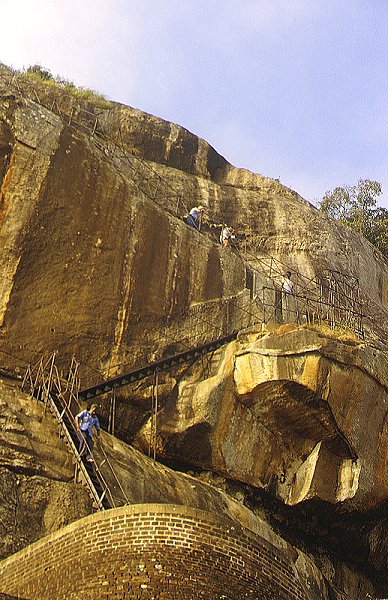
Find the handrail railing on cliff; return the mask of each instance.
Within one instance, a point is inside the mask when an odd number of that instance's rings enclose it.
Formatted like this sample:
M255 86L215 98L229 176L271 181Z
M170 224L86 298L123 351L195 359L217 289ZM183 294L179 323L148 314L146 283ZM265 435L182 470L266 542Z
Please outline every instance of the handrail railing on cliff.
M47 359L42 359L33 367L29 366L26 371L22 386L30 395L43 402L45 406L49 408L59 423L64 438L74 457L77 468L89 492L90 497L98 509L112 508L117 505L109 485L101 470L102 464L107 463L117 485L126 502L129 502L119 479L116 475L112 466L102 446L100 450L103 455L103 461L99 467L95 454L90 452L93 462L90 464L83 461L78 449L79 438L75 429L75 416L72 411L72 405L77 407L77 412L81 409L78 397L79 381L77 377L78 365L73 358L66 380L62 379L55 363L56 351Z
M175 216L182 216L182 211L187 212L188 208L183 201L182 196L176 192L173 186L151 167L149 162L134 155L129 156L124 143L121 129L119 126L116 139L109 136L98 115L78 105L72 106L70 112L59 105L57 98L51 99L49 92L46 98L39 96L35 84L25 79L20 80L20 75L7 72L8 78L4 73L0 74L0 81L5 81L6 85L16 90L23 99L26 91L42 105L57 113L71 125L76 125L85 129L96 143L96 136L104 140L107 145L101 149L109 154L111 159L118 156L125 161L132 171L131 178L136 187L150 199ZM255 262L257 271L257 264L262 265L270 279L274 276L279 279L287 270L291 270L298 279L297 284L300 294L305 289L311 291L323 293L325 286L323 277L323 284L316 281L317 277L309 278L273 257L261 251L261 256L255 255L251 252L247 252L247 247L245 242L244 254L246 263ZM358 300L358 282L355 278L341 274L342 281L346 280L348 293L357 288L357 300L353 298L354 303ZM160 196L164 189L166 202L162 202ZM332 285L327 294L338 293L338 288L335 293ZM174 198L174 207L168 206L168 201ZM349 295L342 294L348 305ZM362 335L362 325L355 331ZM351 281L355 282L355 286L352 289ZM333 276L329 279L333 283ZM359 306L357 312L361 314ZM46 90L52 90L50 86ZM153 182L150 187L149 181Z
M190 360L195 359L206 353L211 352L237 338L238 331L233 331L227 335L209 342L192 348L186 351L155 361L144 366L106 380L96 385L80 390L78 394L80 398L88 400L95 397L115 389L122 387L150 376L155 373L172 368Z
M189 356L191 352L201 345L210 344L248 326L271 322L294 322L299 324L326 323L333 328L343 326L362 333L362 313L350 307L344 307L338 298L329 298L323 286L316 287L315 293L304 291L300 294L298 289L292 294L284 293L276 279L271 280L266 277L249 297L238 295L220 302L221 311L215 321L210 306L208 312L199 311L195 318L195 327L192 333L184 337L179 337L166 326L166 331L155 329L150 344L154 348L179 347L183 349L175 354L185 353ZM116 377L109 375L112 369L126 373L134 371L146 372L149 364L165 360L167 364L171 357L157 359L144 350L145 342L143 336L138 342L140 353L136 351L136 338L132 338L129 350L132 359L110 366L104 381ZM263 274L250 267L259 277ZM208 303L203 304L208 308ZM195 308L201 308L200 304ZM192 329L189 324L188 329Z
M192 308L190 312L182 315L180 320L181 326L185 318L192 319L194 324L186 326L191 332L183 337L170 330L168 324L164 330L153 326L150 341L145 341L144 336L131 339L131 345L127 347L124 343L120 344L121 354L127 352L130 357L129 360L122 360L116 364L110 364L104 375L106 380L116 376L119 368L121 373L141 369L145 366L159 360L168 360L173 356L185 352L190 352L203 345L212 344L232 333L247 327L263 323L262 310L255 299L247 297L248 289L246 293L235 295L217 302L220 307L217 318L210 316L211 306L206 314L201 308L204 306L207 311L208 303L200 303ZM103 352L106 356L116 345L113 344ZM89 367L96 374L101 371L84 363L85 367ZM166 358L165 353L166 349L171 351ZM185 329L184 324L181 329ZM195 309L195 313L191 314Z
M302 322L302 316L305 323L321 322L325 320L321 310L324 306L329 314L334 310L341 311L342 306L330 304L321 299L305 296L299 298L297 294L285 294L281 293L275 296L274 302L266 302L266 295L267 291L271 293L275 292L274 288L262 286L262 297L259 302L257 297L252 300L244 308L236 306L234 311L242 312L247 319L243 322L236 323L235 318L231 320L232 330L227 334L198 345L193 346L185 351L150 362L145 362L139 367L106 379L97 384L80 390L79 397L85 399L90 399L147 377L158 371L166 370L189 360L197 358L205 353L213 351L217 348L237 338L239 332L247 327L270 321L282 322L284 312L288 322ZM206 323L206 330L208 334L211 323ZM330 323L333 327L338 326L338 321ZM302 304L298 304L298 300L302 300Z
M354 331L359 337L364 338L363 321L364 316L362 303L359 297L359 284L358 279L338 271L327 269L323 270L320 275L309 277L296 270L290 270L294 287L292 295L298 299L299 305L299 312L303 303L305 304L306 314L310 314L312 304L314 307L314 311L322 320L327 322L333 327L343 325ZM288 266L271 256L258 256L247 250L246 245L236 244L235 248L246 262L251 270L258 275L265 275L271 280L274 288L281 292L283 278ZM274 304L274 314L278 310L279 300ZM261 268L256 268L258 263Z
M129 155L125 148L121 127L119 127L115 138L109 135L100 119L99 115L75 104L69 112L68 107L60 106L56 98L51 98L49 93L44 97L37 92L36 85L25 78L21 81L21 76L16 73L9 74L0 70L0 81L24 99L28 93L28 97L42 106L57 114L70 126L76 126L86 131L99 149L111 160L121 158L132 171L131 175L134 185L150 199L175 216L181 216L189 211L181 195L177 193L173 186L151 167L148 161L133 154ZM167 189L166 198L167 202L173 199L174 209L159 201L160 191L163 187ZM151 194L148 184L151 180L155 186ZM140 181L135 179L141 171ZM52 86L48 86L47 91L52 91ZM105 145L100 144L99 140L104 141ZM105 109L101 112L106 112L110 109ZM69 94L65 94L67 99Z

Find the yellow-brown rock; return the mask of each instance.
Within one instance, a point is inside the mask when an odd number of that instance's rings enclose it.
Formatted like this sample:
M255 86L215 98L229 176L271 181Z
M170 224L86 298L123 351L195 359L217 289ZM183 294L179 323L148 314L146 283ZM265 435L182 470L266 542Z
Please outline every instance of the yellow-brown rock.
M14 382L7 382L3 380L0 384L2 419L7 424L2 437L3 457L1 468L1 491L3 498L1 513L2 533L1 557L7 556L91 512L92 508L83 487L73 482L69 456L64 443L56 436L55 423L49 412L44 412L44 405L20 392ZM337 560L321 558L319 568L311 556L282 538L277 527L271 525L265 506L252 505L252 496L249 490L215 474L205 473L194 476L175 472L141 453L111 435L104 433L95 454L117 500L129 504L183 506L223 516L262 538L293 563L296 573L314 600L323 599L328 600L340 581L346 591L361 590L363 599L374 593L373 585L364 577ZM375 531L371 543L381 546L381 532ZM386 563L375 561L376 570L384 570ZM384 545L375 556L382 560ZM12 455L12 448L20 447L18 455ZM116 477L121 481L119 490Z
M9 72L0 70L0 106L0 266L2 274L0 292L0 336L9 351L30 362L55 349L66 367L73 353L104 373L113 365L133 362L133 355L151 358L161 345L186 336L199 326L198 339L231 325L226 309L220 302L245 293L245 264L236 253L223 251L215 238L192 230L179 218L194 205L204 204L209 221L231 223L247 241L248 248L261 256L266 251L310 277L328 267L359 278L362 296L368 303L368 317L377 316L373 326L380 331L384 321L388 268L382 256L361 236L324 217L317 209L277 181L233 167L208 144L182 128L131 108L113 104L110 108L80 107L53 86L32 88L19 80L23 98L10 83ZM48 108L59 103L70 116L62 118L36 101L38 92ZM120 140L121 153L110 157L107 139ZM105 137L91 136L95 118ZM74 113L79 121L70 121ZM83 376L93 380L90 372Z
M202 365L195 365L179 382L178 391L158 414L159 447L162 455L177 458L216 471L234 479L262 488L274 490L283 501L291 505L315 497L333 503L347 501L347 507L368 509L380 504L388 497L388 443L386 418L388 394L388 363L386 355L352 339L329 337L317 329L291 327L266 334L242 334L237 341L220 350L213 356L211 372L207 375ZM144 446L149 434L149 424L138 434L138 444Z
M115 437L103 435L103 445L122 482L110 481L119 502L180 504L228 516L285 550L314 592L313 600L348 597L365 600L387 589L387 414L388 376L386 346L388 306L388 265L380 253L358 234L329 219L282 183L232 166L207 143L181 127L123 105L98 106L80 101L54 86L12 80L12 74L0 64L0 373L22 376L26 365L57 350L57 364L65 373L73 354L80 362L82 387L218 337L263 319L263 308L250 282L254 266L260 286L276 285L287 268L310 279L330 268L359 283L365 338L360 340L347 330L269 323L241 331L234 342L159 376L155 461L147 457L151 435L151 381L147 379L99 400L102 425L106 426L115 401ZM93 510L85 489L75 482L72 460L45 407L24 397L14 382L0 384L1 432L0 443L1 555L7 555ZM192 206L204 204L208 222L234 225L240 244L238 250L224 249L206 222L200 234L181 219ZM273 261L278 272L275 279L261 269L262 259ZM192 474L175 473L159 462ZM363 568L372 583L364 583ZM247 302L254 313L243 312ZM286 311L278 321L287 322Z
M49 533L91 512L92 506L86 490L74 482L74 467L69 453L64 443L58 436L58 428L50 413L46 411L43 404L33 401L19 390L15 383L0 380L0 424L1 428L0 449L0 495L1 499L0 514L0 555L4 557Z

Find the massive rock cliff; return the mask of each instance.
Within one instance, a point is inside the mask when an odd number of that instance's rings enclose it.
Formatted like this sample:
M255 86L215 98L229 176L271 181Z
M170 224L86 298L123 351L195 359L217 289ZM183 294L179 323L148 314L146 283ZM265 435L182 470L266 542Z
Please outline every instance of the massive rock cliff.
M259 257L265 250L309 278L327 268L336 269L359 279L361 292L370 306L369 314L382 315L382 305L387 305L388 267L380 254L364 238L326 218L302 198L278 182L231 166L207 144L182 128L124 106L113 104L111 109L94 109L104 133L133 155L111 153L106 137L93 136L94 113L79 110L79 119L72 124L30 98L31 88L22 89L24 100L4 84L1 106L0 152L2 157L0 259L3 274L0 295L0 321L7 346L31 361L45 351L59 349L62 356L75 354L101 367L126 361L130 352L141 345L143 351L154 352L155 329L169 327L174 339L183 334L182 317L195 319L198 305L232 297L245 289L245 266L234 253L226 253L209 237L191 230L176 215L197 204L204 204L210 221L231 223ZM54 89L48 98L36 87L48 107L56 100ZM62 106L71 116L69 101ZM143 162L135 161L134 154L144 158Z
M121 501L178 503L227 515L293 553L292 546L300 551L301 570L314 571L320 598L341 598L338 588L352 598L370 598L387 589L387 376L386 333L388 297L388 267L381 254L358 234L325 217L307 201L277 181L232 166L207 143L181 127L123 105L89 105L52 86L31 83L0 68L0 366L3 376L19 377L27 365L56 350L58 365L65 373L72 355L78 357L83 386L214 338L263 319L265 305L258 300L257 290L272 286L274 295L282 272L289 268L301 289L327 271L339 272L359 312L355 332L339 326L337 315L330 312L329 327L322 324L315 298L307 310L305 299L271 312L266 325L242 329L236 340L193 362L159 374L156 436L150 407L155 382L148 379L118 391L115 397L115 438L105 434L103 445L122 477ZM7 555L93 510L84 488L72 481L73 467L63 442L58 441L51 416L38 404L21 394L14 379L1 384L1 493L3 497L1 554ZM201 233L187 226L181 216L198 203L205 206L208 223L226 222L237 228L238 250L223 249L205 222ZM106 394L99 400L101 421L106 427L112 418L112 398ZM154 434L156 462L146 457Z

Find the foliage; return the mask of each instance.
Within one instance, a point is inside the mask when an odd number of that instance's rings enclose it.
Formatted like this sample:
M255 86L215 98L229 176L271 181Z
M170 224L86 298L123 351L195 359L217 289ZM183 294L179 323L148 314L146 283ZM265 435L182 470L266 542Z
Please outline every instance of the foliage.
M47 69L42 67L38 64L37 64L30 66L26 69L25 73L30 77L36 79L46 81L54 81L54 78L51 72Z
M37 82L51 85L60 88L78 98L97 105L100 107L106 108L110 106L110 102L101 94L90 89L77 87L72 81L65 79L60 76L53 76L49 69L45 68L38 64L35 64L25 69L22 75Z
M319 208L333 218L340 221L359 232L382 252L385 257L388 258L388 210L384 208L377 206L377 197L382 194L382 188L380 183L376 181L366 179L364 180L360 179L356 185L352 186L337 187L330 191L326 192L319 204Z

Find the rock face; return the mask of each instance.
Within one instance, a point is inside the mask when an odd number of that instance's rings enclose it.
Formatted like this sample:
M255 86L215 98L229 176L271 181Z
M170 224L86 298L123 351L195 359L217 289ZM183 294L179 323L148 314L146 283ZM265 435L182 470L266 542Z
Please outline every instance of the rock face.
M369 565L377 571L386 572L388 551L386 544L386 525L388 449L387 422L388 383L387 379L388 365L386 354L353 339L328 337L323 331L286 325L268 334L246 329L237 340L213 354L210 365L196 362L177 382L158 414L158 452L160 457L214 472L275 496L285 505L300 506L302 516L307 500L314 500L315 516L321 523L313 534L322 539L330 538L334 547L353 540L358 558L368 556ZM145 450L151 434L151 421L147 421L132 439L139 448Z
M388 443L387 428L388 378L388 362L384 353L366 348L364 344L352 340L328 338L319 331L283 325L277 333L242 333L237 341L217 351L208 374L198 362L180 379L177 390L158 415L159 444L161 453L223 474L231 478L260 488L271 489L287 504L293 505L313 497L333 503L346 501L348 508L372 508L383 502L387 495ZM144 447L149 438L149 422L138 433L137 443Z
M45 350L60 349L62 356L81 355L95 365L97 356L101 365L125 360L135 347L146 354L145 339L154 337L154 331L188 311L192 306L236 294L244 289L245 271L243 264L234 255L223 257L219 247L149 201L114 163L107 162L85 136L65 126L58 117L32 102L19 106L16 99L2 100L2 135L4 152L8 151L1 191L1 251L0 262L3 274L0 298L0 321L5 342L17 354L32 360ZM156 346L152 342L149 352Z
M73 354L80 360L82 387L221 336L263 319L252 269L269 260L279 274L289 269L309 281L331 268L357 283L364 304L365 340L339 328L270 324L242 329L236 340L189 363L159 374L155 461L147 457L156 422L151 419L152 380L148 379L117 392L116 397L101 396L100 415L104 427L109 423L115 405L114 436L104 435L104 447L122 482L117 494L121 503L169 503L224 515L282 548L292 558L302 578L314 580L315 598L341 598L338 588L357 600L375 597L387 589L387 389L386 329L388 310L388 267L381 254L359 235L328 219L297 194L276 181L232 166L204 141L179 126L113 102L109 108L83 103L51 86L31 84L0 66L0 372L19 376L28 364L56 350L58 365L65 371ZM83 487L73 481L74 469L67 450L45 408L22 395L14 380L0 383L1 451L0 455L1 553L4 557L94 510ZM239 249L222 249L213 231L205 222L201 233L187 226L182 217L192 206L204 204L209 222L233 224L238 233ZM266 268L258 277L261 286L271 283L276 301L276 282ZM284 298L280 319L270 306L274 321L287 323L289 306ZM192 475L174 472L160 462ZM315 319L313 309L304 320ZM256 306L254 315L245 308Z
M120 480L122 500L136 511L151 514L156 510L163 512L176 511L178 515L199 513L227 520L234 531L242 528L252 535L264 540L282 560L291 562L296 575L312 600L337 598L335 589L345 579L347 593L360 593L359 598L370 598L374 592L372 584L363 576L351 570L339 560L321 557L318 569L313 558L284 539L270 523L265 504L252 500L252 489L210 472L203 472L193 476L175 472L141 453L109 434L103 432L101 444L111 467L104 472L113 490L116 480L108 477L113 470ZM74 523L71 529L63 527L93 511L83 486L72 482L69 456L62 441L56 436L54 422L49 412L45 413L42 404L18 391L14 383L1 381L2 415L7 415L7 425L3 429L3 447L8 449L1 470L1 490L4 497L1 516L3 528L1 552L3 557L9 555L46 535L60 530L69 531L72 541L84 522ZM18 554L12 567L4 566L8 581L18 563ZM22 562L32 560L36 551L31 548L32 554L23 554ZM51 548L51 540L57 540L62 535L48 536L46 544ZM113 509L106 517L114 520L118 509ZM0 576L0 590L14 591L4 587L4 580ZM12 455L11 432L13 448L20 447L19 454ZM24 576L16 589L25 590ZM51 550L46 568L51 569ZM61 561L63 547L56 552ZM95 453L99 463L101 447ZM86 570L90 555L83 562ZM373 540L379 543L380 531ZM76 553L74 566L80 560ZM45 549L45 537L40 548ZM63 553L63 560L68 560L68 555ZM73 589L69 580L66 588ZM45 568L39 560L39 569ZM110 564L104 557L104 565ZM39 585L35 576L34 585ZM29 474L25 472L27 462ZM378 557L385 556L380 551Z
M64 363L73 353L100 370L133 360L133 353L151 355L163 342L157 336L178 340L199 324L197 311L214 303L216 314L207 312L211 326L226 326L229 316L220 307L220 299L229 299L245 292L245 265L235 253L227 253L208 236L200 236L176 217L199 203L205 205L210 221L231 223L256 254L267 251L309 277L329 267L359 278L362 294L381 324L388 286L388 268L381 255L364 238L328 219L294 192L277 182L231 166L206 143L182 128L127 107L113 104L110 110L94 110L106 137L93 138L93 114L77 108L80 119L71 125L50 110L27 98L32 90L18 82L24 94L23 100L9 83L9 74L0 72L3 93L0 106L1 193L0 198L0 266L3 274L0 291L0 319L2 339L13 353L31 362L45 352L58 349ZM65 101L63 110L70 113L69 98L58 99L52 89L47 99L37 85L33 93L40 93L48 106ZM109 139L119 139L122 148L133 153L108 156ZM204 321L201 328L210 329Z
M58 437L57 426L49 413L45 412L43 404L37 404L20 392L14 384L0 380L0 416L1 430L0 453L0 492L1 496L0 519L1 528L0 555L5 557L41 537L89 513L93 507L84 488L74 483L74 468L68 451L63 441Z

